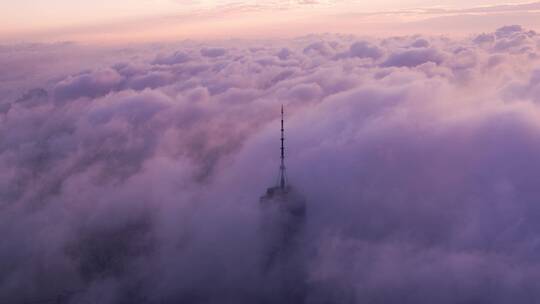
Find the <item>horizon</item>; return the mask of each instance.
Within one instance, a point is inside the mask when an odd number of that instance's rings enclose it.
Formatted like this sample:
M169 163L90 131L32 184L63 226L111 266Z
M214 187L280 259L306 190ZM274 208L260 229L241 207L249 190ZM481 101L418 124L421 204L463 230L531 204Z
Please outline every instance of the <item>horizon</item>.
M126 2L122 1L85 3L62 0L47 1L43 0L33 1L23 0L6 5L0 15L4 25L0 31L0 43L8 44L24 42L45 42L72 41L80 43L111 44L154 42L167 42L189 39L202 40L225 39L275 39L327 32L361 35L387 35L430 34L467 35L488 30L510 24L518 24L531 29L540 29L540 2L507 1L494 3L490 1L441 1L422 0L396 1L390 0L367 4L362 1L281 1L262 3L257 2L219 1L142 0Z

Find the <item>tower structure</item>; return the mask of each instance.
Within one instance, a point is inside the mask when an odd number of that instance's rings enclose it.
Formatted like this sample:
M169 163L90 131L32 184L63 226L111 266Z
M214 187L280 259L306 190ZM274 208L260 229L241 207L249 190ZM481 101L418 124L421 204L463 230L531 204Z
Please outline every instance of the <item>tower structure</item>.
M277 184L272 185L261 198L259 201L265 205L275 205L290 212L301 215L304 213L305 205L304 199L300 195L289 182L286 174L285 157L285 139L284 116L284 105L281 106L280 137L280 157L279 174L277 180Z
M265 278L272 280L271 288L267 290L268 295L264 303L272 304L276 303L304 303L305 291L304 263L303 265L304 251L303 241L304 237L304 227L306 212L306 201L302 194L287 180L285 161L284 108L282 104L281 108L280 135L280 157L279 174L277 184L272 185L260 199L260 205L262 210L260 223L261 227L261 270Z
M280 137L281 142L281 146L280 165L280 176L279 187L283 190L285 189L286 185L286 175L285 160L284 137L284 108L282 104L281 109L281 139Z

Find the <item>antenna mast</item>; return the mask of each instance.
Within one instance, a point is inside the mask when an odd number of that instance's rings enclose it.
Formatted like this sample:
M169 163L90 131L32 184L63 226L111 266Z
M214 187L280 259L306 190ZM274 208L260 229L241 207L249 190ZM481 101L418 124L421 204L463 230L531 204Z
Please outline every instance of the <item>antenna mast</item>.
M286 184L285 171L286 170L284 161L285 157L284 144L284 109L282 104L281 109L281 150L280 177L280 187L281 189L285 189Z

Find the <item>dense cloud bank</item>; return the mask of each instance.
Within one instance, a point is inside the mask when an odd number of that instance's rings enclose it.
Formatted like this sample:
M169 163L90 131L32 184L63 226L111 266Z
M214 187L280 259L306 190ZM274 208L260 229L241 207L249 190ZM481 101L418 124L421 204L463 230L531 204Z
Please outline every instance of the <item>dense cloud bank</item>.
M172 46L157 45L101 52L94 59L85 48L67 44L0 47L1 72L0 108L0 303L21 303L60 298L65 303L264 303L279 291L284 278L260 273L260 197L275 180L278 166L279 106L286 105L289 179L308 200L302 258L293 261L303 273L291 275L303 289L305 303L538 303L540 299L540 166L540 36L516 25L462 40L420 36L362 39L350 36L310 36L288 41L201 44L187 42ZM75 57L82 58L78 70L74 68Z

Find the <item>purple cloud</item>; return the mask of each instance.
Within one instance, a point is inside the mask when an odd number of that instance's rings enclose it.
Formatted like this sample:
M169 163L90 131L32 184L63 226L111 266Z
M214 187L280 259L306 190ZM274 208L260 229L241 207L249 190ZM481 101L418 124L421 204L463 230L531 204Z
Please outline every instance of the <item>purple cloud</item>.
M425 63L432 62L438 64L442 63L443 59L443 55L437 50L433 48L419 48L417 49L411 49L402 51L398 51L390 55L381 65L387 67L393 66L398 67L414 67Z
M204 48L200 50L201 55L205 56L206 57L219 57L225 55L227 51L223 48Z
M0 86L0 199L0 302L21 303L59 298L66 303L294 303L286 295L293 294L306 303L536 303L540 297L540 263L538 259L540 144L539 107L540 63L535 59L540 39L528 30L513 26L466 39L415 36L365 40L339 35L312 36L276 42L224 43L211 48L189 42L168 46L141 46L120 55L118 50L100 49L100 57L79 62L76 69L58 60L45 68L32 64L41 46L34 46L32 53L20 54L21 75ZM261 269L264 241L258 199L274 181L279 161L279 108L285 104L288 180L307 198L307 217L297 251L281 268L264 273ZM52 57L66 52L65 47L46 46ZM86 54L83 47L72 50L74 58ZM0 63L14 55L0 53Z
M354 43L350 46L350 50L349 53L351 57L367 58L371 58L375 60L378 59L383 56L383 51L376 46L372 45L365 41L359 41Z
M171 65L175 64L184 63L190 60L190 59L189 55L183 52L179 51L173 54L169 55L165 55L161 54L156 56L156 57L152 63L154 64L167 65Z
M324 41L318 41L312 43L308 45L303 49L303 53L307 55L318 54L318 55L327 56L333 53L333 49L328 42Z
M62 100L75 99L81 97L90 97L90 98L102 96L116 89L121 84L124 79L118 72L112 69L106 69L93 72L84 72L78 75L71 76L56 84L54 90L54 94L57 100L62 101Z

